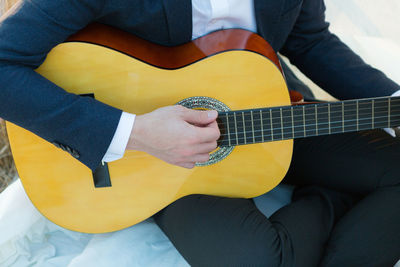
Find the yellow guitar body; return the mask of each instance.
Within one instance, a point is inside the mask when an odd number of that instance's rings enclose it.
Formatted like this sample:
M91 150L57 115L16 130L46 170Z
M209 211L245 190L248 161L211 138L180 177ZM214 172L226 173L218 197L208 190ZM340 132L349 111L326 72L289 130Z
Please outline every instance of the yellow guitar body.
M33 203L43 215L60 226L76 231L92 233L109 232L125 228L145 220L179 198L192 194L205 194L232 197L251 198L262 194L277 186L286 173L290 164L292 151L292 140L246 145L235 147L230 155L221 161L206 167L196 167L190 170L168 164L143 152L127 151L122 159L109 163L112 187L94 188L91 170L64 152L37 136L8 122L7 128L17 169L27 194ZM228 51L211 56L181 68L173 69L164 69L156 67L114 50L93 44L74 42L61 44L52 50L44 63L37 71L44 76L67 91L77 94L94 93L96 99L130 113L142 114L163 106L172 105L185 98L196 96L207 96L221 101L232 110L287 105L291 105L284 78L276 65L262 55L248 51Z

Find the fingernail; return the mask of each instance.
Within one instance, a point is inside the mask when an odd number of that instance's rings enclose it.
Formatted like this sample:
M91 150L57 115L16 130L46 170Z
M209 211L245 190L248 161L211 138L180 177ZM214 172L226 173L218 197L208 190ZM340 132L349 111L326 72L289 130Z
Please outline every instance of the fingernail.
M217 116L217 112L214 110L208 110L207 113L208 113L208 117L211 118L216 117Z

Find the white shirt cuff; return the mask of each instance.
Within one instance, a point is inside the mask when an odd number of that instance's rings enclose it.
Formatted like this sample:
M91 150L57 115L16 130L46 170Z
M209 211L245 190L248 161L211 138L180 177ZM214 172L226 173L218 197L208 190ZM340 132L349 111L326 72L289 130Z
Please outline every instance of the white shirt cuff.
M389 134L394 137L396 137L396 136L395 132L393 128L385 128L384 130ZM393 96L400 96L400 90L396 91L396 92L391 95Z
M400 96L400 90L396 91L396 92L391 95L393 96Z
M132 130L136 115L124 112L122 112L118 126L108 149L102 160L105 162L109 162L117 160L123 157Z

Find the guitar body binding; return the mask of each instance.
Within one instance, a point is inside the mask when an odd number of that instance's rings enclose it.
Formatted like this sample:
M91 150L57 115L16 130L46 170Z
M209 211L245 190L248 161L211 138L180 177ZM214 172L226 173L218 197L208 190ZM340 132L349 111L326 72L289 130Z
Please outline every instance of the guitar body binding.
M97 100L133 114L144 114L158 108L179 103L191 108L210 108L224 111L290 105L289 93L276 56L272 49L261 37L243 30L226 30L208 35L178 47L164 47L149 43L108 26L95 24L71 37L68 42L59 45L50 52L45 61L36 71L70 93L83 94L94 93ZM122 159L109 163L108 167L112 186L95 187L91 170L65 152L30 132L7 121L7 129L13 154L19 175L28 197L43 215L58 225L71 230L90 233L101 233L119 230L143 221L178 199L191 194L204 194L231 197L251 198L263 194L278 185L288 170L292 154L293 140L287 140L249 145L224 147L217 150L208 163L190 170L171 165L140 151L127 151Z

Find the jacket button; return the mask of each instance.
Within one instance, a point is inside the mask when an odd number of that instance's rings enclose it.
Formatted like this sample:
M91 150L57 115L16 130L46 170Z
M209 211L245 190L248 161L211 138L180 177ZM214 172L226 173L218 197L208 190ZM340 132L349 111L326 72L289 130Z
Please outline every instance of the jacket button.
M72 150L71 154L74 158L79 159L80 155L76 150Z
M66 146L57 142L52 142L52 144L56 146L58 148L62 149L62 150L67 152L72 156L77 159L81 156L80 155L76 150L72 149L68 146Z
M61 148L60 144L56 142L52 142L52 144L58 148Z

